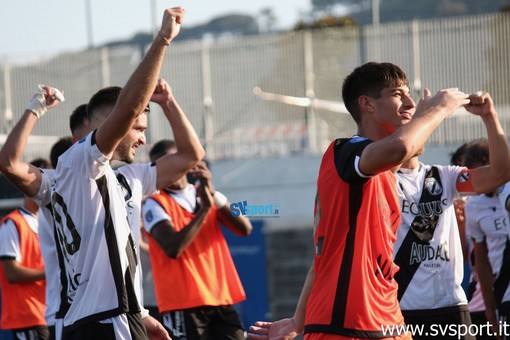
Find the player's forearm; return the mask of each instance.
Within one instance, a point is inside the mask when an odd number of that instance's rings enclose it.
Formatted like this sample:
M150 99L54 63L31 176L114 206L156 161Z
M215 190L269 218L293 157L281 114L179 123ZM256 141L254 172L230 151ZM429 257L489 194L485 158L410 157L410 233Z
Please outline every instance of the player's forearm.
M314 262L312 262L308 273L301 293L298 302L293 319L295 324L299 329L300 333L302 333L304 329L305 317L306 307L308 300L312 287L315 275L314 266Z
M165 56L166 46L162 39L158 36L154 41L147 53L127 82L120 94L115 107L113 111L104 123L101 125L96 134L96 141L99 148L103 154L107 155L112 153L118 144L131 128L135 121L144 110L150 99L156 86L164 56Z
M0 171L26 195L30 197L34 196L37 192L40 186L40 174L35 171L35 167L27 163L20 161L25 150L28 139L38 119L31 111L26 110L22 116L8 136L5 143L0 151Z
M395 139L402 143L402 156L403 160L407 160L415 155L423 147L430 136L435 130L444 120L448 115L446 111L441 107L437 106L429 109L422 113L417 113L410 122L399 128L392 136Z
M489 178L484 178L481 184L488 186L479 192L494 192L497 188L510 180L510 151L506 137L496 112L491 115L482 117L484 124L486 128L489 147L490 171Z
M189 120L176 100L172 97L163 108L166 116L172 128L177 149L179 153L190 161L190 168L198 161L204 157L205 152L202 146L194 128Z
M170 257L174 259L177 259L195 239L198 234L202 228L209 212L211 207L206 208L202 206L197 212L194 218L190 221L191 222L178 232L174 233L170 239L166 240L166 244L164 246L165 253Z
M14 270L10 270L9 273L6 270L6 278L9 283L27 283L45 279L45 273L43 269L36 269L24 267L19 267Z
M233 213L229 206L228 202L227 204L222 207L218 208L217 212L220 222L226 226L230 230L239 236L245 237L250 235L253 229L253 227L250 222L249 219L242 215L237 216L233 216Z
M28 110L26 110L9 134L0 152L0 163L2 172L7 171L18 162L19 162L25 150L28 139L38 119L35 114Z

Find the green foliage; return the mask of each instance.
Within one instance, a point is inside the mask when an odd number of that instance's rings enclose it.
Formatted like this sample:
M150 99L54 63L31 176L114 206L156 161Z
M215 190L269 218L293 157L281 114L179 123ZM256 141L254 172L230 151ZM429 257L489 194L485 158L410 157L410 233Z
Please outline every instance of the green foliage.
M303 21L299 21L294 28L295 31L311 29L320 29L328 27L348 27L357 26L357 22L352 17L344 16L340 16L327 15L310 23L307 23Z
M472 0L416 0L412 1L406 0L379 0L380 22L405 21L415 19L423 19L491 13L507 10L510 5L508 0L492 0L488 1ZM342 0L312 0L313 12L323 12L331 9L336 5L342 5L347 6L350 10L350 15L354 18L361 24L366 24L370 23L372 19L371 6L371 0L360 1Z

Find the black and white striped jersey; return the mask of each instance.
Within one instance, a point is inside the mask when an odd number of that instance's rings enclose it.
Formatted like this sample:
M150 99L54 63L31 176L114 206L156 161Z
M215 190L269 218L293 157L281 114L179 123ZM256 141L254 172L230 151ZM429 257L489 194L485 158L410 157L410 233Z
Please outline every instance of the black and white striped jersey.
M402 221L397 234L397 240L394 245L395 262L400 268L395 278L399 285L398 297L402 311L413 310L425 310L455 306L467 304L467 300L461 284L463 277L463 256L453 202L458 193L456 187L456 180L459 174L465 168L453 166L431 166L420 164L418 169L402 169L397 172L397 176L399 184L397 189L400 197Z
M470 237L477 243L481 243L485 242L488 250L488 258L491 265L494 276L498 277L500 272L509 270L509 263L505 263L505 253L510 251L510 246L508 240L508 231L509 217L507 212L501 204L498 195L490 197L486 195L478 195L470 198L466 203L465 210L466 222L466 228L469 232ZM504 291L502 302L510 301L510 292L507 281Z
M132 235L125 203L125 192L109 163L110 157L102 154L95 143L95 131L74 145L61 156L56 170L52 187L52 207L56 228L58 251L62 252L64 260L60 271L66 274L63 283L65 295L61 302L60 310L64 313L64 329L70 330L90 322L102 320L126 313L138 313L141 309L141 305L137 298L135 289L136 259L135 243Z

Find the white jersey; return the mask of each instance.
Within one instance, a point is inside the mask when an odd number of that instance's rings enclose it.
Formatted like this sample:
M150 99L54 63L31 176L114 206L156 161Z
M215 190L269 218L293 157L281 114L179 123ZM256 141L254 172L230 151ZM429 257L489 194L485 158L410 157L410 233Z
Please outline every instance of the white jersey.
M43 207L44 215L52 220L50 224L46 221L40 226L40 230L41 249L45 263L45 270L47 274L47 279L46 294L47 298L46 319L49 325L55 324L55 316L60 305L60 295L61 291L60 274L57 251L54 240L53 217L50 205L51 184L54 177L54 170L45 169L40 171L42 172L42 179L39 191L33 198ZM115 172L124 192L125 203L135 243L138 244L140 237L140 223L141 205L143 197L147 196L155 192L157 175L156 167L149 163L144 163L140 164L131 164L123 166L115 171ZM139 301L143 301L141 264L139 250L136 246L138 263L136 268L135 281L141 283L135 286L136 295ZM145 316L149 313L144 309L141 316ZM49 206L50 210L44 208Z
M95 143L95 131L70 148L60 157L52 189L52 205L56 229L58 236L57 248L61 250L64 256L64 267L60 270L65 272L64 289L66 298L61 301L61 309L65 310L64 323L64 330L69 330L87 323L112 318L125 313L136 313L141 311L141 302L137 299L135 291L136 252L125 206L123 189L109 163L111 157L102 154Z
M497 195L490 197L486 195L478 195L469 199L466 204L465 210L466 222L466 228L469 232L471 238L477 243L486 243L488 254L487 254L494 276L498 277L503 267L503 262L505 251L510 251L508 244L508 229L509 217L507 212L501 204ZM510 301L510 290L507 282L502 298L502 302Z
M18 262L22 262L20 243L19 233L17 228L14 222L10 220L5 221L3 226L0 229L0 258L7 258L16 260ZM38 235L38 218L23 208L19 208L20 213L34 233Z
M130 164L120 167L115 171L117 178L121 184L124 191L124 195L126 207L128 214L129 222L131 226L133 236L136 246L137 265L135 275L135 280L139 284L135 284L135 291L138 299L144 306L143 285L143 277L139 244L141 237L140 233L141 229L141 218L142 200L156 191L157 174L156 165L149 163L140 163L136 164ZM142 318L149 314L147 310L142 310Z
M453 201L458 194L455 183L458 175L465 168L454 166L437 166L439 180L427 175L432 167L421 163L418 169L402 169L396 174L399 182L398 191L401 201L401 209L402 221L397 233L397 239L394 245L395 262L400 268L395 277L399 285L398 297L402 311L414 311L467 305L467 300L461 284L463 277L463 257L460 239ZM422 191L425 198L421 201Z
M60 270L55 245L53 220L47 221L47 213L41 213L39 216L39 237L41 252L44 261L46 281L46 303L45 318L48 326L53 326L55 323L56 313L60 305L60 287L61 287L59 279ZM42 211L52 207L40 207Z
M465 231L465 237L468 247L468 257L470 268L470 276L469 283L467 288L466 293L468 300L468 306L470 312L484 312L486 308L482 294L481 289L474 265L474 242L472 238L468 228L466 226ZM472 196L467 198L468 200L477 196Z
M54 180L55 170L51 169L40 169L42 174L41 181L41 185L37 194L31 198L37 202L40 207L39 224L39 235L40 245L45 267L46 289L46 304L45 317L46 321L49 326L54 326L57 318L62 318L64 315L57 315L60 305L62 289L60 274L61 274L59 260L64 265L62 251L59 256L55 245L56 233L55 226L53 222L53 214L51 204L51 188Z

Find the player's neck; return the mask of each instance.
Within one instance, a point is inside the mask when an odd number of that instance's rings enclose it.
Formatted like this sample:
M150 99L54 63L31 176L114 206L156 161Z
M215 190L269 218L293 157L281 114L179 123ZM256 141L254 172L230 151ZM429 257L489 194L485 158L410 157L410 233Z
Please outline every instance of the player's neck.
M38 215L38 210L39 208L36 202L31 199L27 198L24 199L23 207L25 210L36 216Z

